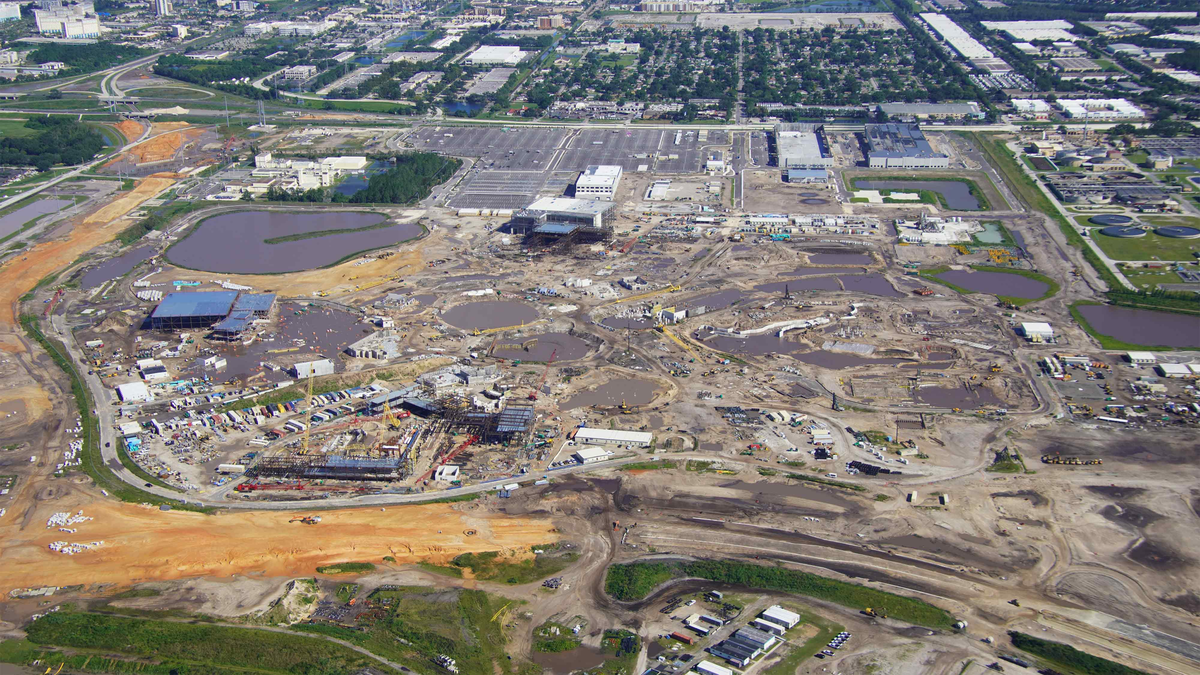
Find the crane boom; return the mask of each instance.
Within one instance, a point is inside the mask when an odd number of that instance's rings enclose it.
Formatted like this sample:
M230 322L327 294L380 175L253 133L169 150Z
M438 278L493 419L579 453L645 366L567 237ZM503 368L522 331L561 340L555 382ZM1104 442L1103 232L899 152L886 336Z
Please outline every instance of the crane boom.
M557 350L556 348L552 353L541 376L537 385L527 398L536 401L538 397L538 392L542 390L548 375L551 366L556 356Z

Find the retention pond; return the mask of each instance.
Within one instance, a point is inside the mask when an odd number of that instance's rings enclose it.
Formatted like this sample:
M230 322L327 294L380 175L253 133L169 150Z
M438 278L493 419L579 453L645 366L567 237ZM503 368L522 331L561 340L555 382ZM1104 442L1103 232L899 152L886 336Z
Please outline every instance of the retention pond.
M855 187L859 189L880 190L908 190L917 191L924 190L934 192L941 195L949 209L956 210L973 211L980 210L980 204L977 198L971 194L969 184L956 181L906 181L876 180L855 180Z
M942 279L956 286L975 292L1029 299L1040 298L1051 289L1047 283L1019 275L999 272L952 270L935 275L937 279Z
M441 312L441 319L447 323L458 328L469 330L483 330L513 326L518 327L538 319L538 311L531 306L520 302L510 301L481 301L462 304Z
M578 393L562 404L561 409L568 410L589 406L616 406L624 403L628 405L643 405L652 402L658 385L650 381L630 378L610 380L593 390Z
M245 211L214 216L199 223L189 235L168 250L167 257L172 263L188 268L219 273L243 274L295 272L334 264L357 253L393 245L419 236L423 229L414 223L388 225L384 214L350 211L324 211L316 213Z
M1096 332L1128 343L1150 346L1162 346L1178 348L1200 348L1200 316L1103 305L1087 305L1077 308L1081 315Z

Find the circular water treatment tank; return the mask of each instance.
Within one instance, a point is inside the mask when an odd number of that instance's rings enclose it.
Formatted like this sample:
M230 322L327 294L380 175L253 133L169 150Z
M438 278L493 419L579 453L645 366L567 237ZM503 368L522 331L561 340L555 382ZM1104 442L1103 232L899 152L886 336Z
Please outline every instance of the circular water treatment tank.
M1145 236L1146 231L1138 227L1126 226L1110 226L1100 230L1100 233L1106 236L1118 238L1135 238Z
M1186 239L1200 238L1200 229L1183 226L1170 226L1159 228L1155 230L1156 234L1164 237Z
M1095 224L1104 226L1121 225L1126 225L1134 220L1129 216L1114 214L1103 214L1090 217L1090 221Z

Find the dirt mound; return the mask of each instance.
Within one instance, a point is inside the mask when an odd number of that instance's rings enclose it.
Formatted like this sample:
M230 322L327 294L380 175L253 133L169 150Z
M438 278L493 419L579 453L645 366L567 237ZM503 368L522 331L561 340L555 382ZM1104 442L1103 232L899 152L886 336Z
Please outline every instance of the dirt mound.
M134 141L140 138L145 129L142 124L134 120L125 119L113 126L130 142Z

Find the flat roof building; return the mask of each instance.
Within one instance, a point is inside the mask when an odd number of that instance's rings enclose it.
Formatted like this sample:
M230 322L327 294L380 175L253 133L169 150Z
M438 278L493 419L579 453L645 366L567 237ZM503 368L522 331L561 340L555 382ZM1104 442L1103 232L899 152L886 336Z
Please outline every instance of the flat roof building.
M1188 377L1192 376L1192 372L1188 365L1184 364L1164 364L1157 365L1157 369L1162 376L1172 378Z
M553 197L539 199L514 214L510 223L511 233L527 235L530 241L541 241L547 245L556 244L574 245L612 240L613 228L610 220L616 209L615 201Z
M124 402L135 401L147 401L151 398L147 386L142 382L133 382L119 385L116 388L119 399Z
M653 439L653 433L581 427L577 431L573 439L579 444L609 444L628 445L636 447L648 447Z
M587 464L605 461L613 455L612 451L605 450L596 446L589 446L578 449L572 456L575 460L582 464Z
M1021 324L1021 332L1030 342L1045 342L1053 338L1054 333L1050 324L1043 322L1027 322Z
M601 200L614 200L621 179L623 170L620 165L591 165L581 172L576 182L575 189L575 195L578 199Z
M1083 119L1091 121L1102 121L1122 119L1145 119L1145 112L1124 98L1120 99L1061 99L1056 103L1067 117L1074 119Z
M733 671L728 668L711 663L705 660L701 660L694 666L694 670L703 675L734 675Z
M224 319L229 315L238 295L238 291L203 291L199 292L176 292L167 294L151 314L150 319L150 327L157 330L164 329L182 329L208 327Z
M518 46L507 46L487 45L479 48L466 57L467 65L505 65L512 66L521 62L530 53L522 51Z
M872 168L949 168L949 159L947 155L935 152L920 129L916 124L866 124L865 135L868 147L868 165Z
M1157 363L1157 360L1153 353L1141 351L1132 351L1126 353L1126 357L1129 362L1133 364L1145 365Z
M985 114L976 102L958 103L909 103L898 102L879 104L878 109L890 116L909 116L914 118L927 119L963 118L967 117L978 118L983 118Z
M921 13L920 18L926 22L940 37L965 59L988 58L994 58L994 54L949 18L942 14L934 13Z
M773 605L762 612L760 616L769 621L783 626L790 629L799 623L801 619L800 615L785 609L778 605Z
M320 359L316 360L295 363L290 370L293 377L300 378L306 378L310 376L321 376L334 374L335 370L335 366L332 360L328 359Z
M829 153L824 138L823 125L807 124L778 124L775 128L775 136L779 168L785 169L795 168L799 169L826 168L833 166L833 158Z

